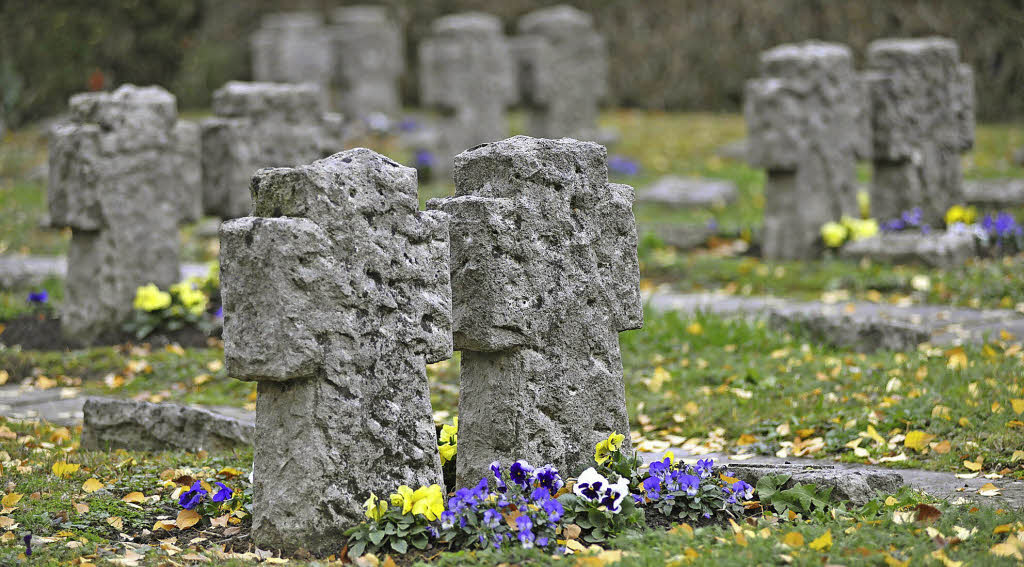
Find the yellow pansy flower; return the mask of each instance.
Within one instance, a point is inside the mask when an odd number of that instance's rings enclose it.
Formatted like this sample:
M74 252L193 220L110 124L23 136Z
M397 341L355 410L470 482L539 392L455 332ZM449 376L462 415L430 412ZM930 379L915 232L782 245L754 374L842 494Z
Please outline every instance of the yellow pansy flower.
M457 445L452 445L445 444L438 447L440 455L442 466L453 459L457 452Z
M402 514L404 515L410 513L413 506L413 498L414 492L410 487L403 485L398 488L398 492L391 494L389 498L391 505L398 507L402 507Z
M151 283L137 288L133 306L135 309L152 312L167 308L171 305L172 300L170 294L160 290L155 284Z
M440 442L445 443L453 444L457 443L458 419L456 416L453 420L453 425L442 425L440 436Z
M191 282L185 281L171 286L170 291L176 295L183 306L191 313L195 315L200 315L206 310L208 299L205 293L195 288Z
M435 521L444 510L444 503L442 490L438 484L434 484L428 487L420 487L413 493L412 500L413 500L412 511L413 515L423 515L428 521Z
M858 191L856 199L857 199L858 209L861 217L866 219L870 217L870 192L862 190Z
M388 502L381 500L379 500L375 494L371 493L370 497L363 505L366 510L365 514L367 518L377 521L381 519L388 509Z
M879 225L875 219L857 219L845 216L841 219L841 224L847 229L850 239L855 240L859 240L875 236L879 231Z
M624 440L624 435L613 432L608 438L599 442L595 447L595 462L600 465L610 459L612 453L619 451Z
M826 222L821 229L821 235L826 246L833 248L837 248L844 243L848 235L848 229L844 226L835 222Z
M954 205L947 212L945 216L946 225L950 226L958 222L961 222L965 224L972 224L976 220L977 214L976 208L972 206Z

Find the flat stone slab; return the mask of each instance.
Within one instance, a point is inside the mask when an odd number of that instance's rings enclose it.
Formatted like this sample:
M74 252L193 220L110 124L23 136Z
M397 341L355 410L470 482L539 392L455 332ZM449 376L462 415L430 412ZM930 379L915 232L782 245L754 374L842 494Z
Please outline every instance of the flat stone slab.
M636 200L640 203L649 203L667 206L675 208L717 206L723 206L735 200L737 196L737 188L735 183L725 180L702 178L686 178L678 176L670 175L659 179L643 190L639 191Z
M216 414L209 410L169 403L156 404L129 400L106 398L87 398L83 407L83 417L82 448L88 450L104 450L119 449L143 451L182 450L188 451L219 450L251 445L254 433L254 423Z
M1016 178L999 178L1001 179L969 180L964 181L965 202L985 208L993 208L1010 207L1024 205L1024 179Z
M983 342L986 335L996 336L1001 329L1019 336L1024 336L1024 314L1009 310L986 310L930 305L915 305L903 306L865 302L846 302L833 304L797 301L765 296L738 296L715 293L700 293L684 294L656 292L648 295L647 299L653 309L692 312L704 311L723 315L738 315L756 318L770 318L773 312L782 317L814 317L820 315L840 324L847 320L859 323L877 321L914 327L925 331L929 342L936 345L954 345Z
M853 259L866 258L876 261L896 264L919 263L939 268L949 268L961 266L970 258L976 256L977 250L974 236L969 230L933 231L927 234L916 232L883 233L876 236L850 242L842 247L839 252L840 256Z
M738 475L742 474L758 478L767 474L793 474L795 479L800 475L798 482L831 485L828 477L857 474L872 490L893 491L903 484L917 490L948 501L955 502L962 499L991 505L1017 507L1024 506L1024 482L1008 478L990 479L980 476L970 479L956 478L955 473L914 469L899 469L863 464L843 463L814 459L789 457L784 459L766 455L744 456L741 460L722 453L692 453L682 448L671 448L676 458L695 463L699 459L712 458L716 466L724 466L731 476L756 484ZM1000 494L993 497L982 497L977 491L988 482L1000 488ZM664 458L664 452L640 453L646 463ZM901 477L900 483L893 487L896 476ZM816 477L821 481L811 480Z
M79 424L82 420L82 410L83 400L80 396L80 388L53 388L44 390L31 387L13 385L0 387L0 415L13 419L24 420L36 419L66 426Z
M682 224L658 223L656 224L642 225L638 228L640 233L652 232L666 245L671 246L682 251L691 250L703 246L711 236L715 235L715 230L705 224Z
M6 288L39 285L49 277L65 278L67 271L67 259L63 256L36 256L11 254L9 255L0 255L0 288ZM185 279L193 276L205 276L209 270L209 266L205 264L191 263L182 263L181 268L181 278Z
M820 313L816 314L800 312L789 313L778 311L771 311L769 317L771 327L784 329L791 325L798 325L806 330L813 336L826 338L831 345L861 352L869 353L881 350L892 351L906 351L916 349L918 345L929 340L930 335L926 329L912 324L898 321L889 321L873 318L859 320L847 315L831 316Z
M791 477L782 488L791 488L797 484L813 484L819 487L832 489L831 497L861 506L865 504L879 492L889 494L898 490L905 483L900 473L884 470L850 470L827 465L775 464L739 463L729 465L730 475L755 486L760 479L769 475L785 474Z

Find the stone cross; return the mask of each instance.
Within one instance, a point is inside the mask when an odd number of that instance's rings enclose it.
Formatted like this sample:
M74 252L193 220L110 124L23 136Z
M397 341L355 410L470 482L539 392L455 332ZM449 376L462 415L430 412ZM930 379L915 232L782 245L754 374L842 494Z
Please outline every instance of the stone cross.
M327 85L330 79L331 67L330 38L320 14L309 11L266 14L261 21L261 27L251 34L250 41L253 79L260 82L311 83Z
M370 150L357 148L296 168L260 169L252 179L253 215L223 223L220 230L225 362L229 376L258 382L253 499L253 542L263 549L305 549L320 554L337 552L344 539L341 532L364 519L362 504L372 492L385 495L401 484L416 486L440 483L442 478L424 363L448 359L452 354L448 235L448 219L443 213L418 211L416 172Z
M518 34L513 44L519 67L520 93L529 110L527 129L532 136L551 138L572 137L582 139L595 139L597 135L598 102L608 93L608 58L606 40L594 28L592 16L567 4L532 11L518 21Z
M329 29L333 59L332 81L338 92L336 98L338 103L334 106L348 117L361 118L376 112L392 115L397 113L401 106L398 88L398 81L405 68L403 39L401 27L390 17L387 7L365 5L336 8L332 13L332 24Z
M953 40L940 38L889 39L872 42L868 48L867 66L869 70L872 117L874 174L871 189L872 215L883 221L899 217L902 212L920 206L926 224L940 224L949 207L962 202L964 197L960 160L961 154L972 147L974 139L974 107L973 74L969 66L959 63L958 46Z
M232 81L213 93L213 117L202 121L203 208L207 214L230 218L246 216L250 209L249 179L260 167L280 167L304 164L341 150L340 117L324 112L324 91L314 84L249 83Z
M152 282L165 289L179 279L178 223L194 218L199 165L195 127L177 122L176 98L162 88L125 85L112 92L83 93L70 97L70 121L55 128L50 139L48 198L51 226L72 228L65 285L65 301L61 315L63 332L70 337L87 342L104 337L114 338L130 314L137 287Z
M583 469L592 460L596 443L616 431L630 439L618 332L642 327L643 314L639 286L636 227L631 207L634 196L631 186L608 183L605 147L569 139L553 140L519 136L467 150L455 158L456 197L429 201L428 206L451 214L452 279L455 347L462 351L459 406L460 430L457 479L460 486L471 486L488 473L491 461L525 459L533 463L553 463L567 475Z
M838 220L844 215L859 216L856 198L856 159L868 153L868 123L865 87L862 78L854 71L851 50L843 45L812 41L803 43L782 45L760 54L761 77L746 82L744 111L749 133L748 154L750 163L766 168L763 255L769 259L812 259L822 252L820 229L825 222Z
M458 153L475 145L504 138L508 131L505 109L516 100L515 71L508 43L503 35L500 21L492 15L475 12L468 12L439 18L432 23L430 36L422 40L419 48L421 102L439 109L443 115L438 143L437 170L446 173L451 171L453 157Z

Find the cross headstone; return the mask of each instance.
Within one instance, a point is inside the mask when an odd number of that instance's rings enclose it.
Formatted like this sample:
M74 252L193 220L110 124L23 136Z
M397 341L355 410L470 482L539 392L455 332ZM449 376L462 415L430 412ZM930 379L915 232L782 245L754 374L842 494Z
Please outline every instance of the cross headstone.
M331 71L330 37L319 13L307 11L266 14L262 19L260 27L250 37L252 75L255 81L266 82L304 83L309 82L325 85L329 82Z
M421 41L419 48L421 102L441 110L442 116L438 144L436 169L444 173L451 172L453 156L474 145L504 138L508 133L505 109L516 100L515 71L508 43L502 32L500 20L490 14L468 12L439 18L432 23L430 35Z
M514 41L514 50L519 66L520 93L529 110L527 129L532 136L551 138L571 137L582 139L595 139L597 135L598 102L608 93L608 58L606 42L603 36L594 29L592 16L568 5L559 5L532 11L518 21L518 35Z
M455 158L456 197L429 201L428 206L450 214L455 348L462 350L459 406L460 432L457 476L459 485L470 486L486 475L493 460L553 463L562 471L581 471L592 460L596 443L616 431L630 439L618 332L643 326L632 187L608 183L605 147L569 139L553 140L519 136L467 150Z
M50 140L48 200L51 225L72 228L61 320L64 334L86 342L116 332L131 313L136 288L151 282L165 288L179 279L178 223L190 217L189 207L196 199L194 180L199 166L189 145L196 143L189 126L177 124L176 98L162 88L125 85L115 91L77 94L70 98L70 121L55 128Z
M329 29L333 59L332 83L337 89L337 103L335 107L348 116L358 118L377 112L390 115L398 112L400 108L398 81L405 67L402 31L398 24L389 14L387 7L363 5L338 8L332 12L332 24Z
M974 108L973 75L969 66L960 63L957 44L952 40L940 38L889 39L872 42L868 48L867 66L869 70L872 117L874 174L871 189L872 215L882 220L898 218L902 212L920 206L926 224L940 224L949 207L962 202L964 197L960 162L961 154L972 147L974 138Z
M258 382L253 497L253 542L262 549L306 549L318 554L336 552L344 540L342 531L364 519L362 505L371 492L389 493L402 484L413 486L441 483L441 472L424 363L448 359L452 353L447 216L434 211L418 212L416 171L360 147L296 168L261 169L252 179L253 216L225 222L220 229L225 362L229 376Z
M821 253L820 228L824 223L840 219L844 215L859 216L856 198L856 159L868 153L865 82L854 70L851 51L844 45L812 41L778 46L761 54L760 63L761 77L746 82L744 112L749 132L748 155L750 163L766 169L763 256L769 259L810 259Z
M324 91L314 84L249 83L232 81L213 93L213 116L201 122L202 135L203 207L207 214L230 218L246 216L250 209L249 179L260 167L279 167L303 164L333 153L341 148L341 136L333 125L335 117L324 112Z

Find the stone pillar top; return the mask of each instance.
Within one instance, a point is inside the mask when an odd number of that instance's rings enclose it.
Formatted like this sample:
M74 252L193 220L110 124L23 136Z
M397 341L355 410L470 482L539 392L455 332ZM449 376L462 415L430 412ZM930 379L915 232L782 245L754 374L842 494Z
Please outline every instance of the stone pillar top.
M568 32L593 28L593 17L589 14L572 6L562 4L533 11L520 18L517 24L518 33L529 34L556 35Z
M127 83L112 92L100 92L80 93L70 97L69 104L72 119L79 123L95 123L106 129L119 129L125 127L136 129L149 127L172 128L177 119L176 97L159 86L138 87Z
M264 117L269 115L320 121L324 112L324 93L321 86L311 83L292 84L284 83L231 81L213 93L212 109L216 115L226 117Z
M925 38L889 38L872 41L868 47L867 54L869 65L874 67L883 66L885 61L914 59L926 56L938 56L947 58L955 62L959 60L959 51L957 43L951 39L940 37L927 37Z
M500 19L491 14L471 11L441 17L433 21L431 25L431 32L436 35L502 35L502 24Z
M357 24L361 25L388 24L391 22L390 13L387 6L377 5L354 5L352 6L345 6L337 8L331 12L331 22L337 24Z
M261 26L264 28L273 29L316 28L322 25L323 21L323 17L320 13L312 11L297 11L295 12L282 12L266 14L261 18Z
M853 63L853 55L851 50L847 45L817 41L805 42L779 45L760 54L760 66L761 74L765 76L788 77L794 76L798 77L806 74L830 69L837 65L852 69Z

